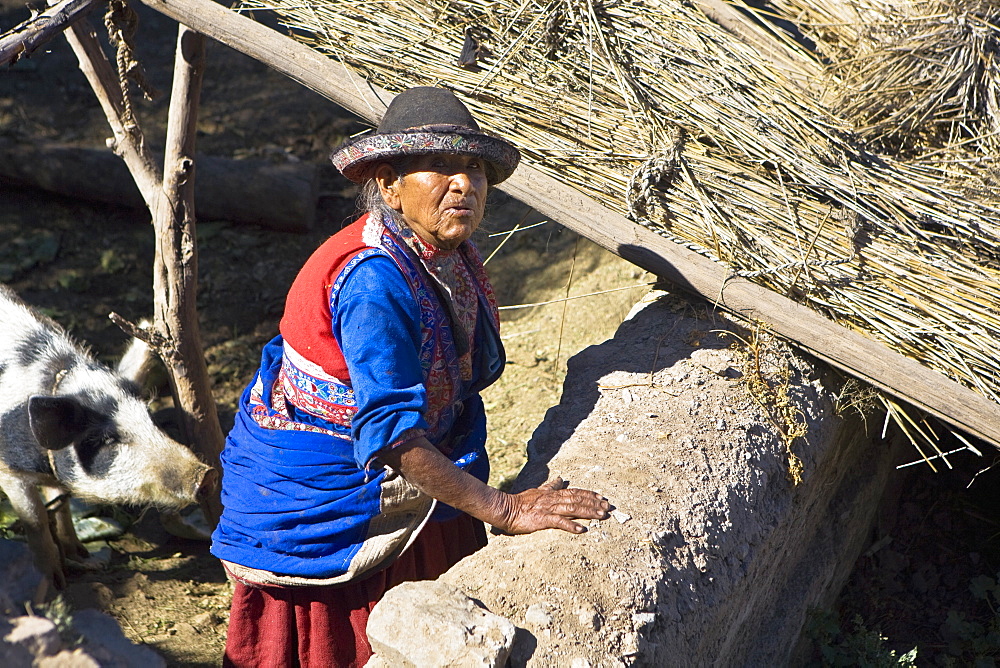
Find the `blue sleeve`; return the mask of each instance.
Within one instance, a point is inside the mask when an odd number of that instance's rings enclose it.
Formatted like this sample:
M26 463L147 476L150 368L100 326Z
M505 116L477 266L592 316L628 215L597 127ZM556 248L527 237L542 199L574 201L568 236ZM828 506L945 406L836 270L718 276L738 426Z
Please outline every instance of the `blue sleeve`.
M374 255L353 267L331 305L334 335L340 346L348 368L358 410L352 420L355 459L359 467L366 468L380 449L397 445L423 433L428 427L423 417L427 400L419 354L421 331L419 306L410 287L392 259L381 255Z

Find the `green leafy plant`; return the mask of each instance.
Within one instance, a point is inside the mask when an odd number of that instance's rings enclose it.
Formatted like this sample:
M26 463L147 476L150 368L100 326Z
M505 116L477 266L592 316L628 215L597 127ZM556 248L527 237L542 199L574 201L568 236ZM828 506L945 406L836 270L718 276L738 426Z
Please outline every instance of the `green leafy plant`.
M28 613L48 618L55 626L63 642L71 648L80 644L83 639L73 628L72 608L60 594L50 601L36 606L28 605Z
M20 539L21 537L17 523L19 522L18 518L6 496L0 493L0 538L9 539Z
M970 620L961 612L951 610L941 628L940 632L942 639L946 641L948 656L945 661L945 665L986 667L995 665L995 660L1000 657L1000 616L997 611L1000 607L1000 572L996 578L983 575L973 578L968 589L975 599L984 602L992 613L987 621Z
M107 274L119 274L124 272L128 265L125 259L122 255L120 251L114 248L109 248L102 252L99 263L101 271Z
M822 666L835 667L848 666L866 668L915 668L918 650L917 646L902 655L897 655L896 651L884 646L887 639L879 631L867 629L864 621L858 614L853 618L851 630L843 630L836 614L828 610L811 610L805 631L806 637L812 641L817 652Z

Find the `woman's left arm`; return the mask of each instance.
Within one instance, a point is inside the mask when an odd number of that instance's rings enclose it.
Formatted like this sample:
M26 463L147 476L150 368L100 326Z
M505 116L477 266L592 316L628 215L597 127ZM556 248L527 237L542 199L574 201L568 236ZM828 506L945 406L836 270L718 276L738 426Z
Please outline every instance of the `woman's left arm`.
M425 438L417 438L394 448L380 452L377 459L397 470L409 482L427 494L507 533L524 534L548 528L557 528L573 533L583 533L587 529L573 519L606 519L611 509L610 502L593 491L566 487L560 478L517 494L509 494L489 486L456 466Z
M422 433L426 426L421 413L426 407L426 395L417 351L421 341L419 309L403 277L389 258L374 256L359 263L345 281L334 309L336 315L334 333L345 354L359 408L353 422L357 465L367 468L374 457L400 472L407 481L438 500L509 533L528 533L547 528L558 528L577 534L586 530L572 519L601 519L607 517L611 505L593 491L564 488L561 479L518 494L508 494L491 487L459 468L422 436L407 439L406 433Z

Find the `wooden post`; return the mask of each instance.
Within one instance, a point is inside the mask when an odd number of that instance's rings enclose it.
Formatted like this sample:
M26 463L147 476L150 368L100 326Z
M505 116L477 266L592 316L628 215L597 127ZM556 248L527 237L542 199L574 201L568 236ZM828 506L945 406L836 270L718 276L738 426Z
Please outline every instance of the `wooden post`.
M154 311L154 329L169 340L174 348L170 375L172 387L186 437L208 464L221 471L219 458L224 439L219 422L203 352L196 303L198 274L194 198L196 124L204 66L205 37L179 24L165 148L162 193L153 212L156 247L153 271ZM203 510L210 526L214 526L222 511L219 494L217 489L202 500Z
M223 439L204 359L196 308L197 262L193 199L194 156L194 133L204 58L204 38L182 26L179 31L173 90L169 114L164 179L143 141L141 130L126 114L123 95L116 75L88 22L81 19L66 31L67 38L78 58L81 68L100 102L114 134L114 149L125 161L152 215L156 239L156 258L154 264L154 325L150 334L132 331L149 343L167 367L183 431L190 447L219 472L219 460ZM202 507L209 525L214 526L222 509L217 488L203 500Z

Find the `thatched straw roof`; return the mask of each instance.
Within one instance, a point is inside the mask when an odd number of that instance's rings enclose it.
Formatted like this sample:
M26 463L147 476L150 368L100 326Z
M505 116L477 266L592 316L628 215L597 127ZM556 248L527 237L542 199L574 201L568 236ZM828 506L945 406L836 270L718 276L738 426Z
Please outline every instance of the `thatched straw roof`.
M996 161L1000 154L1000 5L986 0L917 0L886 2L871 0L819 4L788 0L775 0L778 11L791 16L829 62L830 79L837 81L831 101L836 113L856 124L866 141L887 151L906 153L916 158L932 150L941 164L948 162L940 157L943 149L954 151L950 161L970 161L974 170L999 168Z
M824 40L818 54L786 38L780 59L769 57L707 17L695 4L674 0L484 0L401 2L390 0L244 0L244 9L273 9L299 39L395 93L410 85L444 85L464 98L482 124L515 140L530 162L604 204L727 265L733 273L751 278L948 375L1000 404L1000 191L981 151L996 130L996 69L966 84L978 93L952 89L946 65L937 76L928 63L921 94L942 106L915 101L905 111L896 100L910 95L893 75L907 70L901 62L885 59L888 72L872 73L884 44L857 47L880 31L860 29L856 18L889 11L868 1L816 8L790 0L782 3L782 19L809 18L802 30L819 41L823 30L842 29L837 39ZM956 119L938 153L915 149L905 159L878 153L902 117L941 126L940 109ZM983 29L994 40L996 22L986 17L972 30L924 34L923 49L937 36L962 44L955 68L982 50ZM973 7L973 0L955 0L950 7ZM873 87L884 101L870 104ZM949 92L934 91L934 76ZM850 63L842 54L861 53Z

